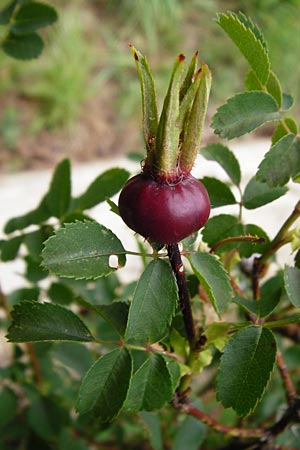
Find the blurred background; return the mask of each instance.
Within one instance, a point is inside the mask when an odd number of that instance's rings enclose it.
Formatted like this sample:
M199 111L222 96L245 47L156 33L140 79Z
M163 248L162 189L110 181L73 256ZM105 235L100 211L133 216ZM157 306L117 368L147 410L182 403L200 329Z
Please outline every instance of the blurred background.
M0 52L0 172L9 173L32 169L49 168L66 156L76 162L91 161L98 158L108 158L144 150L141 135L141 106L139 82L131 52L127 46L131 43L147 56L154 75L159 100L163 98L166 91L174 58L180 51L189 58L199 49L200 60L205 60L212 70L213 83L208 117L212 117L216 107L243 88L243 80L248 67L233 45L214 21L217 12L241 10L260 26L269 45L270 58L275 72L279 77L286 91L292 94L299 106L300 88L300 67L298 60L300 53L300 35L299 30L300 0L95 0L48 0L57 10L59 18L56 24L45 29L42 34L47 46L38 59L25 62L15 60ZM204 140L209 141L214 139L208 119ZM7 4L7 0L0 0L0 8Z

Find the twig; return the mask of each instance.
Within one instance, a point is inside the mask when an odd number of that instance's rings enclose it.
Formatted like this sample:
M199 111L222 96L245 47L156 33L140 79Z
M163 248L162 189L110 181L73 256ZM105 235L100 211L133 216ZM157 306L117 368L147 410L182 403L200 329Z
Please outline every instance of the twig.
M232 437L249 438L261 438L265 436L266 432L263 428L250 429L246 429L234 427L227 426L220 423L214 419L214 418L195 407L189 399L185 398L175 397L173 402L173 406L181 412L191 415L215 430L224 434L229 435Z
M220 247L227 244L237 242L245 242L258 243L263 244L265 241L265 239L261 237L248 235L240 235L242 236L237 236L225 238L215 243L211 248L210 253L213 253Z
M167 247L168 255L171 265L174 274L177 282L179 298L179 305L182 313L186 331L188 339L192 347L194 346L195 338L195 330L191 307L190 303L190 299L188 290L186 280L184 269L179 248L177 243L173 244L168 244Z
M296 391L291 379L291 378L286 365L282 357L280 350L277 350L276 358L277 362L277 364L285 389L286 393L287 401L289 405L293 405L294 401L296 397Z

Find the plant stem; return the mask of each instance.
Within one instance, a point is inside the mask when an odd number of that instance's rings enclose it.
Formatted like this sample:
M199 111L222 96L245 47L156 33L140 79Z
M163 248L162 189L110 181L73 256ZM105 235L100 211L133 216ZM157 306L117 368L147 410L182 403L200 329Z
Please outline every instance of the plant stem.
M174 400L173 404L175 408L182 412L192 416L204 423L215 430L224 434L230 435L231 437L250 438L260 438L265 436L266 432L263 428L251 429L246 429L227 426L222 424L217 421L212 417L206 413L200 410L193 405L190 400L185 398L184 400L177 403Z
M186 331L188 339L192 348L194 347L195 339L195 331L189 295L187 287L186 279L183 265L179 248L177 243L173 244L168 244L167 247L168 255L173 272L175 276L178 288L179 300L179 305L182 313Z
M264 238L258 237L259 236L244 235L240 235L242 236L238 236L225 238L215 243L211 248L210 253L214 253L216 250L218 248L229 243L240 242L246 242L259 243L263 244L265 242Z
M286 393L287 401L290 406L293 404L296 397L296 391L291 379L291 378L286 365L282 357L282 353L278 350L276 356L277 364L283 383Z
M252 274L252 287L254 298L255 300L259 300L260 295L259 290L259 279L261 275L264 271L265 265L268 260L277 250L290 241L290 237L288 236L288 232L293 223L299 218L300 214L300 199L296 204L293 211L283 224L277 234L271 242L269 246L259 258L255 258L253 265Z

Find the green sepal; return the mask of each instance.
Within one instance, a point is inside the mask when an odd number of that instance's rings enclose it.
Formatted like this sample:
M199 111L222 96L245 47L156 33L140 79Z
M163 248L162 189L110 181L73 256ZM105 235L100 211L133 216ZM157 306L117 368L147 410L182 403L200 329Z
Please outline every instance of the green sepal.
M186 128L184 133L180 157L180 162L179 164L182 171L189 173L193 166L198 153L203 128L206 115L207 108L211 85L211 73L208 67L205 63L202 62L201 71L197 72L200 78L199 86L195 97L191 111L189 115Z
M138 73L140 79L142 98L143 120L143 128L144 138L146 146L147 152L154 150L156 138L158 122L158 116L157 107L155 86L153 78L147 61L145 57L137 50L132 46L130 46L135 60Z
M167 94L165 98L162 111L159 122L157 133L156 147L152 161L160 175L176 173L176 169L178 156L180 129L176 126L179 113L179 95L180 85L185 59L184 55L180 54L176 59L171 77Z
M193 81L197 67L198 59L198 50L193 56L190 63L185 77L181 85L179 95L180 102L183 100L186 94L190 87L193 83Z

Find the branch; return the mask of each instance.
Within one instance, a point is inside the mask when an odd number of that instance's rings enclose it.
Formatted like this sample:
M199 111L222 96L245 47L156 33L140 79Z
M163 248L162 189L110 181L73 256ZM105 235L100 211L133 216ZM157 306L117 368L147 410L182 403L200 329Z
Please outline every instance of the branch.
M173 272L175 276L178 288L179 300L179 305L182 313L186 331L188 339L192 347L194 347L195 337L195 330L190 301L189 293L187 287L186 279L183 265L179 248L177 243L173 244L168 244L167 247L168 255Z
M294 401L296 397L296 391L291 379L291 378L286 365L279 350L277 350L276 358L277 360L277 364L283 383L286 393L287 401L290 406L294 404Z

